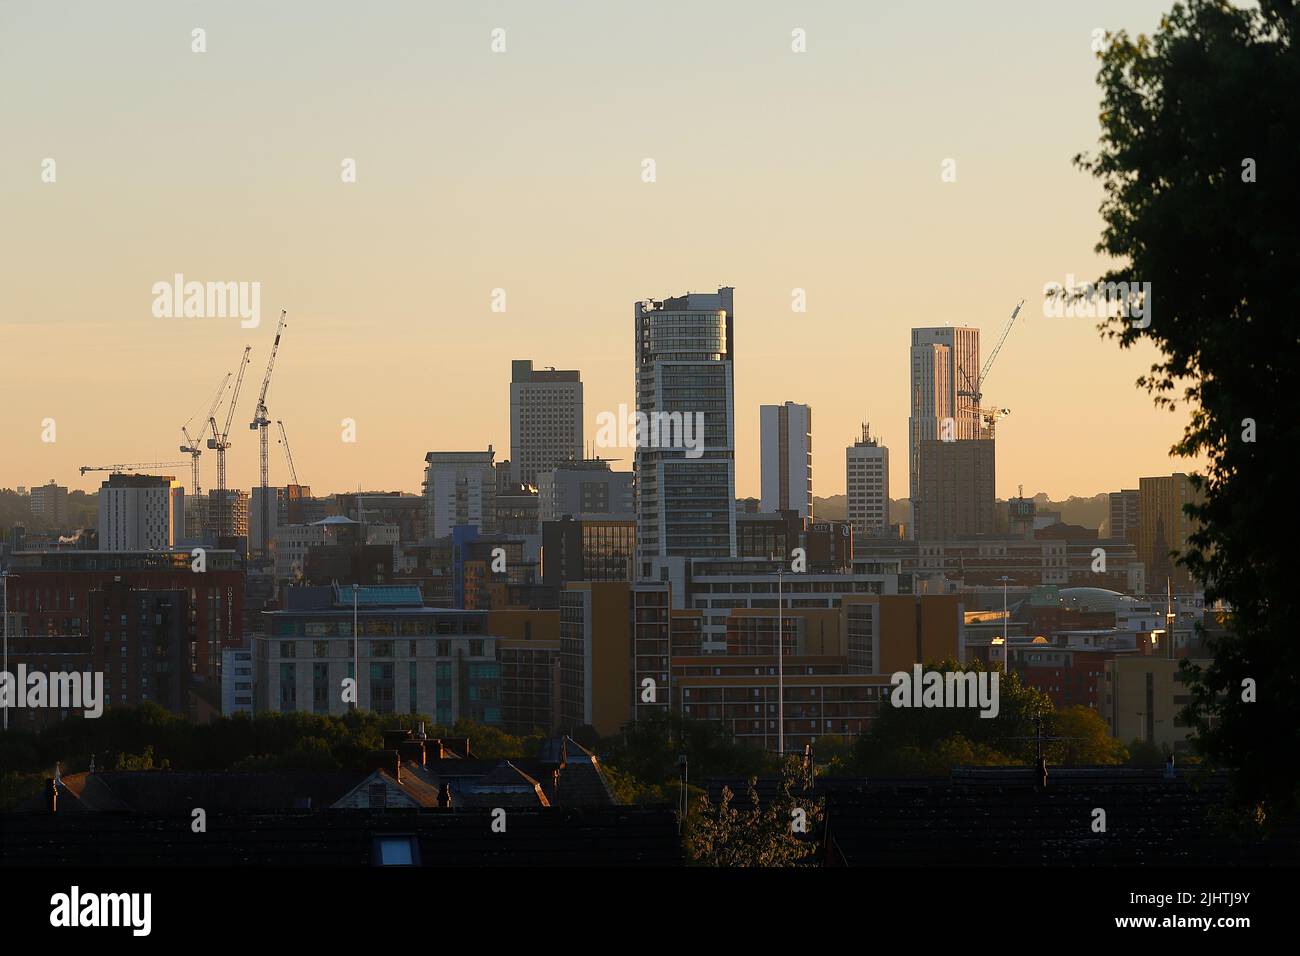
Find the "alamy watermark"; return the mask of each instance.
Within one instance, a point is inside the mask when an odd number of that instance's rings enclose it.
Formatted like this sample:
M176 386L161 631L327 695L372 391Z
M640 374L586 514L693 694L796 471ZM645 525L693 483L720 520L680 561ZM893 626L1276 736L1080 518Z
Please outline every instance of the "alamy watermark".
M675 411L631 412L626 404L620 404L617 412L603 411L598 414L596 443L599 448L614 448L625 447L685 450L685 458L698 459L704 455L704 415L703 411L687 412Z
M1112 282L1075 284L1075 274L1067 274L1065 285L1051 281L1043 286L1043 316L1050 318L1074 317L1093 318L1120 317L1133 319L1132 326L1143 330L1150 325L1152 305L1152 284L1148 282Z
M996 718L999 712L999 671L924 671L922 664L915 664L912 673L901 671L891 674L891 684L894 688L890 703L897 708L980 708L980 718Z
M26 664L18 664L16 675L7 671L0 671L0 707L35 708L82 710L87 719L102 717L104 701L104 674L100 672L54 672L49 674L39 671L28 671Z
M260 282L211 282L185 281L183 273L175 273L171 282L161 281L154 283L151 289L153 296L152 313L155 318L241 318L241 328L256 328L260 323Z

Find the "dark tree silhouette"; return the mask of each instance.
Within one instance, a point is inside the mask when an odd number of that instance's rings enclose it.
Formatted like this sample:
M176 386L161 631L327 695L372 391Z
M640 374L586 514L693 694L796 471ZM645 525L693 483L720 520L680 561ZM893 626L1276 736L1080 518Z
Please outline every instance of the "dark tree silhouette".
M1293 564L1285 560L1297 539L1293 465L1300 442L1296 373L1300 366L1300 252L1297 226L1300 204L1300 11L1295 0L1262 0L1258 8L1239 9L1219 0L1191 0L1175 5L1152 38L1116 34L1100 55L1101 135L1099 152L1075 160L1104 185L1104 231L1097 249L1121 262L1101 282L1151 282L1150 325L1113 317L1100 326L1124 348L1144 339L1159 348L1160 359L1140 381L1159 405L1173 408L1180 390L1192 413L1175 453L1209 461L1196 480L1204 500L1187 511L1200 524L1179 560L1206 588L1206 597L1230 605L1228 636L1212 643L1213 664L1187 670L1193 699L1183 716L1195 726L1198 747L1213 761L1234 768L1237 796L1260 815L1293 813L1297 806L1300 742L1300 643L1294 629L1299 618ZM1242 699L1246 681L1257 683L1257 702Z

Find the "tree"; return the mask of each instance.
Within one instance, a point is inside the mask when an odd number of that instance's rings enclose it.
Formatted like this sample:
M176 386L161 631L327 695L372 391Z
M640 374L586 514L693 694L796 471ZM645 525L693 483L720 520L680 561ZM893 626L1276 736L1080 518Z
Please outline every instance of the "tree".
M824 816L824 801L811 799L804 791L808 781L801 757L791 756L783 760L777 793L763 806L756 791L756 777L749 780L748 799L740 806L732 806L734 796L729 788L723 787L719 804L715 809L706 793L698 798L686 831L687 854L694 862L709 866L803 866L815 864L819 842L817 838Z
M1128 758L1128 751L1122 743L1111 736L1108 724L1096 711L1089 707L1077 705L1053 712L1045 723L1044 736L1063 738L1044 742L1044 750L1049 763L1066 766L1115 765L1124 763Z
M1018 673L999 673L997 717L983 718L975 707L902 708L883 704L870 732L859 737L855 749L855 769L862 774L906 775L940 775L957 765L1029 764L1034 758L1035 717L1053 711L1049 696L1023 683ZM924 671L978 673L986 669L980 660L964 665L950 658L937 664L927 664Z
M1175 454L1209 461L1195 480L1203 501L1185 509L1199 524L1178 560L1204 585L1207 601L1224 601L1230 608L1227 634L1209 642L1214 662L1204 667L1185 665L1191 700L1183 716L1194 728L1197 747L1213 761L1234 769L1235 796L1261 813L1294 813L1300 791L1300 766L1287 756L1300 751L1300 645L1293 633L1300 597L1287 556L1298 538L1291 463L1300 441L1294 375L1300 363L1295 307L1300 298L1300 176L1300 11L1295 0L1262 0L1257 8L1236 8L1221 0L1189 0L1175 5L1151 38L1116 34L1099 57L1102 96L1100 151L1075 161L1103 184L1103 231L1097 250L1119 261L1101 282L1151 283L1146 318L1108 317L1099 329L1123 348L1147 341L1159 349L1160 358L1139 381L1159 406L1174 409L1179 388L1191 415ZM1242 698L1247 679L1257 684L1254 703Z

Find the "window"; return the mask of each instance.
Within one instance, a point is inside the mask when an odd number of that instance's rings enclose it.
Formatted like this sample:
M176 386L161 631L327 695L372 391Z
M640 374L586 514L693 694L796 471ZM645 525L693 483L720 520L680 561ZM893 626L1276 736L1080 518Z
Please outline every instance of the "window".
M392 835L374 837L373 863L377 866L419 866L418 844L415 837L410 835Z

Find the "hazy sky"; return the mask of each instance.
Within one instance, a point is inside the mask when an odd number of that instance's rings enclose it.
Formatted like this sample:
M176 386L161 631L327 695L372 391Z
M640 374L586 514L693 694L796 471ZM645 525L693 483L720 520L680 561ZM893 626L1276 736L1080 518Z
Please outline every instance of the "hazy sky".
M1167 1L965 3L556 0L552 2L49 2L0 0L0 487L57 482L90 490L104 477L76 474L77 465L179 460L180 425L203 408L246 344L255 347L231 433L231 485L257 483L256 435L248 426L280 308L290 314L268 402L272 419L284 419L300 479L318 493L364 488L418 491L427 450L509 449L508 382L512 358L582 370L589 441L599 412L633 402L633 301L735 286L737 494L758 495L758 405L793 400L814 406L814 493L843 493L845 451L865 418L891 449L891 493L906 495L909 328L948 323L980 326L986 356L1018 299L1027 304L985 386L985 402L1013 409L999 425L997 493L1095 494L1187 466L1166 456L1186 416L1157 411L1134 384L1155 353L1119 350L1087 320L1043 317L1043 284L1098 274L1099 187L1069 161L1098 139L1093 29L1152 31ZM190 281L261 282L261 327L244 330L236 318L154 318L152 286L180 272ZM287 481L281 449L272 448L272 483ZM808 312L791 312L793 288L806 289ZM506 289L507 312L491 312L492 289ZM204 488L214 486L214 455L202 458ZM357 442L342 442L342 419L356 419ZM192 52L193 28L206 29L206 53ZM356 159L357 182L341 182L344 159ZM941 181L941 163L956 159L956 182ZM806 30L806 53L791 51L794 29ZM655 159L657 182L642 182L644 158ZM492 31L505 29L505 53L492 53ZM55 159L56 182L41 182L44 159ZM45 418L55 419L56 442L41 441Z

